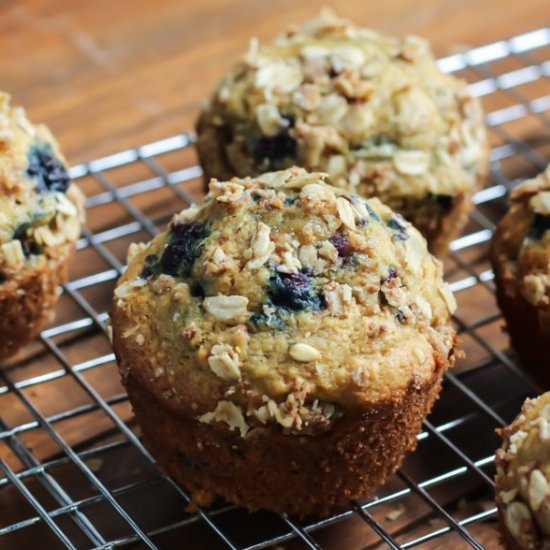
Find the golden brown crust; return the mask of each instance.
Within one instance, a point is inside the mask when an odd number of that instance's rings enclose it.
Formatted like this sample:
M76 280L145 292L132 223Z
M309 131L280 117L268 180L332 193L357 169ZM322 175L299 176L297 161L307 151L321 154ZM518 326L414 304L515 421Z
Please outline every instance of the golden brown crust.
M67 280L68 262L73 246L68 243L57 248L52 258L39 262L35 265L27 268L20 274L0 286L0 332L1 336L0 345L0 360L15 353L19 348L33 339L41 329L45 323L49 321L54 307L58 299L58 287Z
M258 427L243 438L220 423L206 424L173 412L153 397L149 388L130 375L126 382L129 396L146 442L162 468L192 493L194 504L208 506L218 495L252 511L262 509L293 514L302 517L308 515L327 515L332 508L345 505L352 499L367 493L384 482L399 466L405 453L414 449L417 443L416 437L423 419L429 412L439 392L442 374L454 362L452 357L439 360L441 368L421 386L410 385L405 394L344 416L326 433L314 436L287 435L277 426Z

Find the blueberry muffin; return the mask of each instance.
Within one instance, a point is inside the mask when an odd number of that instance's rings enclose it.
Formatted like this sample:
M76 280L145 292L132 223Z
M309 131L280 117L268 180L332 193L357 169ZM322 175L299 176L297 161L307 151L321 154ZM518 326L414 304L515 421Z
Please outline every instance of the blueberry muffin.
M44 125L31 125L22 108L10 108L10 97L0 92L0 359L13 354L22 345L34 338L45 322L49 320L58 297L60 284L66 280L68 260L75 241L78 237L83 216L83 198L79 190L71 183L63 157L54 138Z
M545 389L550 389L550 356L548 352L548 344L550 335L550 168L535 179L525 182L514 189L510 195L510 209L498 224L493 238L490 255L494 271L498 302L506 321L512 344L518 355L520 364L538 385Z
M465 83L439 71L427 43L417 37L389 38L325 12L300 27L291 27L270 45L260 48L254 40L248 53L222 80L204 107L197 123L197 143L200 160L207 177L225 178L254 175L295 165L328 173L330 184L365 197L377 197L414 224L427 238L431 251L441 255L464 224L471 206L471 197L486 166L487 140L479 101L471 96Z
M302 515L323 514L380 484L398 467L405 452L414 448L420 426L438 394L442 375L454 362L455 332L448 320L456 302L442 278L440 262L428 253L424 239L408 222L375 199L367 200L325 184L323 175L296 168L223 183L213 179L205 200L175 216L168 230L146 245L131 247L128 269L116 286L112 315L113 343L122 376L145 439L161 466L193 493L194 502L206 506L218 495L253 510L260 508Z
M507 548L515 550L541 549L550 547L550 393L546 393L535 399L527 399L520 413L511 425L499 431L503 439L502 447L496 451L496 499L503 538Z

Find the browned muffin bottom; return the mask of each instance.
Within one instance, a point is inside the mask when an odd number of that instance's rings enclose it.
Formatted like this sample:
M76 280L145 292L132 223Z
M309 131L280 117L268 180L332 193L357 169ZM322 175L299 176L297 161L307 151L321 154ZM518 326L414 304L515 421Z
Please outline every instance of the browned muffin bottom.
M145 441L161 467L192 493L194 505L209 506L219 495L252 511L261 509L292 514L301 517L308 515L328 515L333 508L347 505L351 499L362 497L384 483L399 467L406 452L415 450L422 421L430 411L439 394L442 375L454 362L453 356L438 358L438 370L431 379L420 385L410 384L404 394L380 403L375 403L363 412L350 412L335 424L332 430L321 434L289 437L276 426L258 427L251 436L244 439L223 426L199 423L168 408L152 396L149 388L130 373L126 385L136 418L142 430Z
M510 194L510 209L497 226L491 245L490 257L495 275L497 301L505 318L512 345L518 354L520 365L539 386L544 389L550 388L550 355L547 350L550 339L550 231L550 174L548 170L536 178L520 185Z
M53 255L38 266L26 272L15 279L0 285L0 333L2 340L0 348L0 359L10 356L18 350L21 346L35 338L45 324L51 320L53 309L59 298L59 288L67 280L68 266L68 261L72 252L73 245L63 245L55 251Z

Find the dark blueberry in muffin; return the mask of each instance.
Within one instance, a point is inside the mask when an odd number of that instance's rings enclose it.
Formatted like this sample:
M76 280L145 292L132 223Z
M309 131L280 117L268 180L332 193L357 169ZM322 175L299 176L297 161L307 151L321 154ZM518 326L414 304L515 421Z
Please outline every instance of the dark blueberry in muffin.
M284 205L287 206L291 206L296 202L296 198L294 197L287 196L284 201Z
M27 170L27 174L32 178L37 179L37 186L40 191L53 191L66 192L70 182L70 177L66 168L54 155L49 145L35 145L29 149L28 156L29 164Z
M274 305L280 307L297 311L308 309L313 310L317 310L321 309L322 303L321 299L312 287L310 277L304 273L283 273L275 272L270 281L270 288L269 295Z
M393 230L393 239L404 241L408 238L407 232L403 218L398 215L390 219L387 223L388 227Z
M363 201L364 204L371 218L379 222L381 221L379 216L378 215L366 201Z
M533 221L529 234L530 237L536 239L541 239L546 231L550 229L550 216L542 215L544 214L535 213Z
M403 308L399 307L396 312L395 315L395 316L401 323L405 323L407 320L408 315L406 311Z
M453 205L454 197L450 195L436 194L438 195L432 195L433 199L439 206L443 211L450 211Z
M354 254L354 250L351 246L348 238L345 234L341 233L337 233L331 237L330 241L337 250L339 258L349 258Z
M205 296L205 291L203 286L200 282L196 281L195 281L190 284L191 295L194 297L204 298Z
M156 265L159 257L155 254L148 254L145 258L144 262L144 266L140 273L140 277L144 279L148 278L154 273Z
M198 222L187 223L175 225L171 228L171 232L168 243L163 252L160 263L162 273L173 276L189 276L191 272L196 257L200 255L201 243L204 238L208 235L208 230L204 223Z
M254 312L250 317L250 321L256 329L260 329L283 330L285 327L285 323L282 318L278 315L269 315L263 312Z
M286 130L274 136L263 136L255 144L253 152L254 156L258 161L268 160L271 167L286 158L295 158L297 145L295 140L289 135L287 130Z
M37 255L41 254L41 247L31 238L26 234L27 229L31 226L28 224L21 224L15 231L13 235L13 239L20 241L23 251L26 257L33 255Z
M390 282L393 278L397 277L397 272L394 267L390 266L388 271L388 275L385 280L386 282Z

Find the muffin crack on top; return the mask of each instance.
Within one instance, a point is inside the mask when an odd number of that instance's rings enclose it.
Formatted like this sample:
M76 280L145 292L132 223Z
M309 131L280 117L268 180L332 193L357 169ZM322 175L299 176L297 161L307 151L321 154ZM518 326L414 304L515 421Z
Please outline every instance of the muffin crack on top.
M22 108L11 108L8 94L0 93L0 358L13 354L20 346L33 338L50 316L58 296L59 285L67 278L67 262L74 244L79 235L84 216L82 193L71 182L64 159L54 138L44 125L31 125Z
M415 446L415 433L437 394L442 374L454 362L455 332L448 320L456 302L443 279L441 263L428 253L424 239L408 222L376 199L365 200L352 192L326 185L327 175L295 168L226 182L212 180L206 199L175 215L167 231L145 245L133 245L129 252L129 268L116 287L112 313L113 342L122 375L148 442L154 450L158 433L180 422L177 440L166 447L161 463L197 495L221 494L250 508L295 509L287 502L265 502L262 497L240 494L228 481L220 482L212 468L209 446L230 444L226 452L245 452L250 469L261 467L254 457L264 453L267 432L285 438L285 445L300 445L301 437L325 437L342 446L354 422L360 433L368 423L384 417L395 418L383 429L363 437L376 439L369 452L362 438L335 453L350 453L358 464L383 441L383 432L392 431L397 417L410 414L401 433L395 433L395 455L387 464L374 467L380 480L393 471L406 450ZM367 488L374 482L362 472L351 485ZM155 402L158 416L152 427L144 411ZM303 514L331 505L331 497L327 504L304 503ZM334 496L332 504L344 498L344 492ZM219 435L225 443L211 440Z
M466 83L440 72L426 42L418 37L389 38L340 18L326 10L300 26L293 26L268 45L262 47L253 39L248 52L221 81L204 106L197 123L198 151L206 176L227 179L233 176L246 176L296 165L328 173L330 183L367 197L375 196L410 220L428 239L432 252L444 253L450 239L457 234L467 217L471 196L485 171L487 140L480 103L469 93Z

